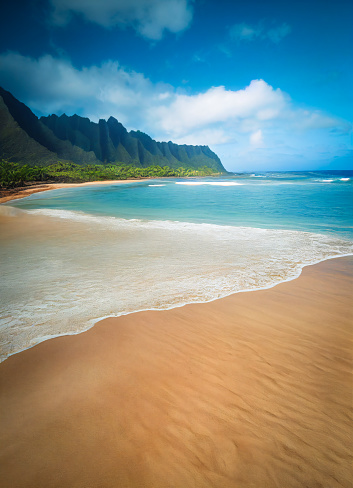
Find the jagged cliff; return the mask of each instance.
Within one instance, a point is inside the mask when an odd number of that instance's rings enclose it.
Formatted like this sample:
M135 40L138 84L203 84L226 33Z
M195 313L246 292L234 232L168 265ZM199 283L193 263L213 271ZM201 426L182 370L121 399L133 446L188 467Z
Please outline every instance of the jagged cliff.
M175 168L181 167L192 168L198 168L204 166L211 168L216 172L226 172L218 156L206 146L178 145L171 142L157 142L146 134L139 131L127 131L125 127L111 116L107 121L103 119L99 120L98 124L78 115L68 116L64 114L60 116L52 115L38 119L26 105L20 102L7 91L0 87L0 158L5 158L17 162L40 165L45 165L60 160L71 161L77 164L108 163L120 162L140 167L146 167L153 164Z

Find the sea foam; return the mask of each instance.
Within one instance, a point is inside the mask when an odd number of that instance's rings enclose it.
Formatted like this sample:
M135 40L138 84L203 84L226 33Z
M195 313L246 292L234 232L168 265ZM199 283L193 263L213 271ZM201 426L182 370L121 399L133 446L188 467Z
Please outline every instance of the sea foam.
M219 181L215 182L199 181L184 181L182 182L176 182L174 183L178 185L195 186L200 186L204 185L215 186L221 186L225 187L232 186L237 186L242 185L242 183L231 181L233 182L227 181L223 182Z
M307 232L182 222L115 218L96 216L74 211L42 209L12 213L8 206L6 211L14 222L18 218L22 219L17 231L7 232L5 224L1 235L0 260L0 293L2 297L1 319L2 335L2 358L29 347L49 337L80 332L89 328L101 317L116 316L146 309L168 309L188 303L210 301L236 292L266 288L298 276L305 265L353 253L353 243L331 236ZM23 222L27 220L31 233L23 231Z

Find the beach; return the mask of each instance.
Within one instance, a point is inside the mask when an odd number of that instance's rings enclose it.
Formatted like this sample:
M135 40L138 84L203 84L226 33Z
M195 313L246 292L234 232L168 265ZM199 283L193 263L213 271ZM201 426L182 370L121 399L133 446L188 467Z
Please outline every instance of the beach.
M140 180L136 179L129 179L127 180L115 180L93 181L81 183L41 183L31 186L0 190L0 204L10 201L23 198L31 195L32 194L39 193L45 191L57 189L72 188L89 186L102 185L122 184L127 183L132 183Z
M2 43L0 75L0 488L353 488L353 125L351 41L352 2L291 2L164 0L44 0L0 3Z
M163 311L146 311L103 320L82 334L51 339L9 358L0 365L1 399L1 487L181 487L311 487L351 487L353 482L352 461L353 434L352 411L352 387L353 257L344 257L305 267L300 277L270 289L240 293L207 303L190 305Z

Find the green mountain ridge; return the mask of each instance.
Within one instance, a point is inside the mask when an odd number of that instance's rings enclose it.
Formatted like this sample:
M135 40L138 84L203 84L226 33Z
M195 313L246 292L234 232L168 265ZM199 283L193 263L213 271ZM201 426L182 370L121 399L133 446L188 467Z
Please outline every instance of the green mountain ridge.
M217 155L206 146L179 145L172 142L157 142L145 133L138 131L127 131L125 127L112 116L107 120L101 119L96 123L78 115L68 116L64 114L60 116L54 115L45 116L38 119L26 105L19 101L9 92L0 87L0 158L31 165L44 166L61 161L73 162L80 165L122 163L142 168L153 165L168 166L175 169L181 167L196 169L203 166L210 168L216 172L227 173Z

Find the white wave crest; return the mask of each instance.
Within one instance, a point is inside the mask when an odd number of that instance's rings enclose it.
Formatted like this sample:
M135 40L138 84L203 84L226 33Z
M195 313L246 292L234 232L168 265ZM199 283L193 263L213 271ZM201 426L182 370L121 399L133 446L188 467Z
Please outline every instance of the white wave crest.
M242 185L242 183L236 182L200 182L193 181L189 182L176 182L174 183L178 185L195 186L200 186L204 185L215 186L222 186L226 187L231 186L238 186Z

